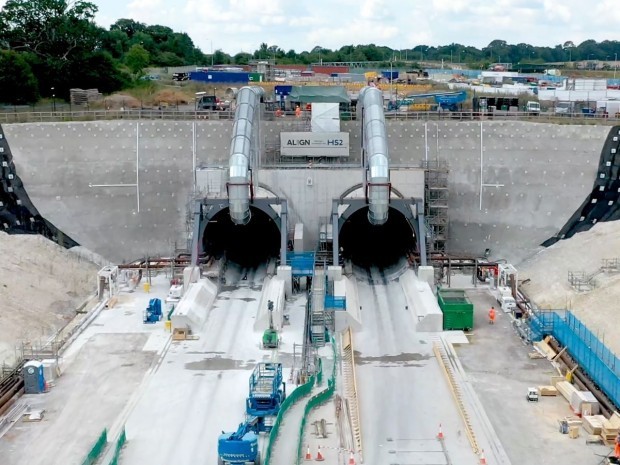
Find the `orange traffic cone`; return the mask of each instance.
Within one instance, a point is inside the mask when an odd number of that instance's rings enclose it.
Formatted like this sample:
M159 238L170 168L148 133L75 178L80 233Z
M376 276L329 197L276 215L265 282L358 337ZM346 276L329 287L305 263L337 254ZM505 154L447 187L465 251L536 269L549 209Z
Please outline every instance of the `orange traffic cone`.
M355 460L354 455L352 451L350 451L350 455L348 463L348 465L355 465Z
M321 452L321 448L319 444L318 449L318 451L316 456L315 461L323 461L325 460Z
M437 439L442 440L444 439L444 435L442 430L442 426L440 422L439 427L439 431L437 437Z
M480 462L479 460L480 465L486 465L487 463L486 459L484 455L484 451L482 448L480 455Z
M312 460L312 456L310 451L310 447L308 444L307 449L307 451L305 455L305 459L306 461L310 461Z

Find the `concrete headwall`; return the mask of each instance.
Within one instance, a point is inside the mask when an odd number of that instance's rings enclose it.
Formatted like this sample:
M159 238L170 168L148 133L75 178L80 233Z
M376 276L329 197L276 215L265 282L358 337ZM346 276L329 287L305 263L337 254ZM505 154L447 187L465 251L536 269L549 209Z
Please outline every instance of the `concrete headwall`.
M232 123L228 121L173 122L167 121L107 121L82 123L41 123L5 125L4 130L13 154L17 172L33 202L41 214L84 246L115 262L132 259L139 256L171 253L175 246L185 246L187 234L187 208L195 184L194 167L223 168L227 167ZM449 250L456 252L480 253L490 247L493 257L518 261L533 252L540 243L557 232L589 193L609 127L559 125L514 122L392 121L387 123L393 186L409 197L423 196L423 173L417 168L424 159L448 161L449 169ZM327 216L331 210L331 199L362 180L361 169L350 166L359 162L359 122L346 122L342 130L351 130L351 154L347 170L324 169L316 162L311 169L261 170L258 180L289 201L292 222L305 222L309 245L315 242L318 217ZM300 121L263 122L261 139L267 148L281 130L298 128Z

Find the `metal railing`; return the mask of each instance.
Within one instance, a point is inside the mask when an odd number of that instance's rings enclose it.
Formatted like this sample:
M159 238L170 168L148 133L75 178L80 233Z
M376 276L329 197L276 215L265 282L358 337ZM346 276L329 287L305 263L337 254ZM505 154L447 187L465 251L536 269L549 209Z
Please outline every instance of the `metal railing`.
M234 111L227 110L221 111L195 111L144 109L129 109L127 110L101 110L61 111L23 112L0 112L0 123L57 122L73 122L119 120L170 120L174 121L183 120L234 120Z
M129 109L125 110L98 110L44 111L34 112L12 111L0 112L0 123L57 122L71 122L121 120L169 120L173 121L185 120L189 121L198 120L223 120L230 121L234 119L234 111L230 110L216 111L200 110L202 111L162 109ZM570 124L592 124L614 125L620 123L620 115L609 115L601 113L590 114L576 113L557 114L552 112L545 112L535 115L525 112L498 112L482 114L478 112L469 110L460 112L436 111L428 111L414 112L406 111L386 112L384 117L388 120L453 121L519 121L541 123ZM276 119L274 111L265 112L265 121L272 121ZM285 119L294 119L294 115L284 115Z

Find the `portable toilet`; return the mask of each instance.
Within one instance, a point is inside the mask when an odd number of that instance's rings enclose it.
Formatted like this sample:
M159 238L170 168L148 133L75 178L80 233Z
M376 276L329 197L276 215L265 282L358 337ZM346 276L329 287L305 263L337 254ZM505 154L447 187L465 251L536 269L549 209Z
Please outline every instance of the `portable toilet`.
M23 369L24 386L25 394L39 394L45 392L45 383L43 362L35 361L30 361L25 363Z

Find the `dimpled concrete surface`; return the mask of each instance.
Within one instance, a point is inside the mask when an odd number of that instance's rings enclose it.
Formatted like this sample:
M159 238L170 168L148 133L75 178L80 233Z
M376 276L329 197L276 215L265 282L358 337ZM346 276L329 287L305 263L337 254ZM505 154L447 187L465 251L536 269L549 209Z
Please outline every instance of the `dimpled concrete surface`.
M141 256L170 253L175 245L185 246L187 205L194 185L193 167L226 169L232 121L209 121L191 122L149 121L117 121L78 123L34 123L3 126L14 156L16 167L33 202L41 214L88 248L115 261ZM449 191L450 251L479 254L489 247L494 258L505 258L517 262L531 254L540 243L557 232L591 190L601 150L610 128L606 126L560 125L505 121L428 121L388 121L388 140L391 164L395 167L418 167L424 159L446 161L449 166ZM359 162L359 122L347 122L342 128L351 132L351 151L347 172L335 177L328 174L331 170L303 167L313 178L313 188L298 186L294 189L282 189L279 194L289 199L292 217L303 218L309 231L318 229L317 213L327 216L330 211L316 212L313 190L321 192L341 192L361 182L362 170L351 169L351 165ZM263 122L263 144L277 142L278 131L295 129L298 122ZM274 183L279 183L278 176L271 176ZM303 205L311 205L306 212Z

